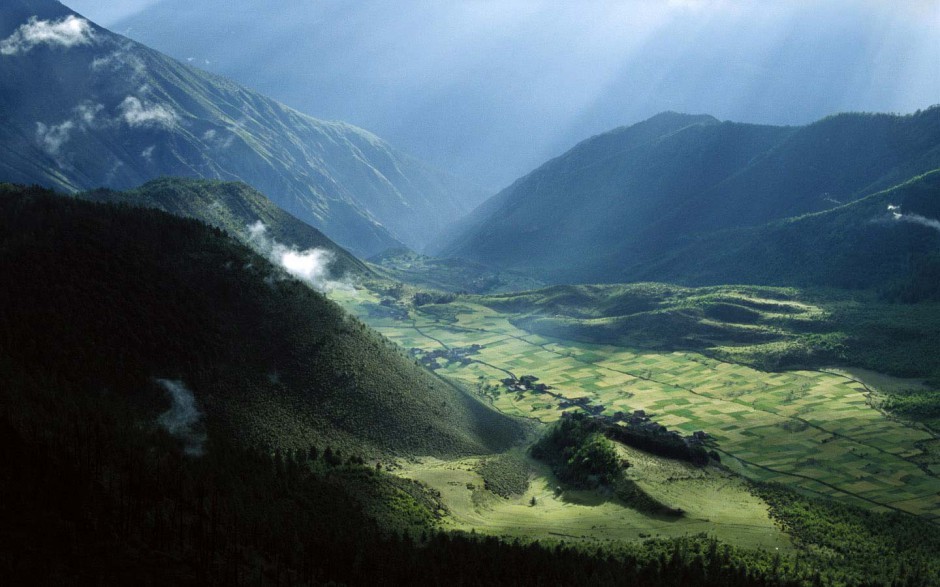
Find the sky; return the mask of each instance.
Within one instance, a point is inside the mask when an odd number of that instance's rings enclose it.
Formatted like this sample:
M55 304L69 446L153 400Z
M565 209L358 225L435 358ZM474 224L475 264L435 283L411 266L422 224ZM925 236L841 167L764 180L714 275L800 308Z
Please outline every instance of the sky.
M66 0L66 4L94 21L180 59L236 80L315 117L349 122L372 131L404 151L494 191L589 136L639 121L665 110L710 114L720 119L766 124L805 124L840 111L914 112L940 101L940 0L625 0L615 1L277 0Z

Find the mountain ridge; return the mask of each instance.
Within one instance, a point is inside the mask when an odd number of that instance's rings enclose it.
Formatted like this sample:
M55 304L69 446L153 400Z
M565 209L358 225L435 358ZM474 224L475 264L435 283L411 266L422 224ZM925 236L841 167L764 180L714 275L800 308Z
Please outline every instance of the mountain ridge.
M438 256L464 258L505 269L522 270L550 282L619 282L637 279L660 281L666 276L632 273L632 266L652 266L658 256L669 256L693 239L722 230L758 226L786 218L826 210L891 187L940 166L940 106L909 115L847 114L833 116L804 127L777 127L726 122L666 113L642 123L592 137L526 175L474 210L449 239L438 244Z
M54 0L13 0L0 11L0 36L8 49L0 57L0 101L7 110L0 128L0 169L5 169L4 180L76 191L102 187L129 189L161 175L244 181L266 194L281 207L363 257L405 243L416 249L464 211L461 182L397 151L371 133L341 122L319 121L218 76L182 63L93 24ZM26 41L31 26L47 31L66 31L51 41L32 43Z

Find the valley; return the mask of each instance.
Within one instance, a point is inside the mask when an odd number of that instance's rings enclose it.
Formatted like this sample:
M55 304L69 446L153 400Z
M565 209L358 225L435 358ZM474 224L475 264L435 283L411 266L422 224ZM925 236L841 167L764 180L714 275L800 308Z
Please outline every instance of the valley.
M924 458L923 444L937 440L931 430L897 421L873 407L871 394L888 378L831 369L767 372L687 351L659 351L575 342L533 334L513 325L514 313L496 311L465 297L441 306L407 306L407 313L392 317L372 315L367 309L381 298L363 287L354 292L334 292L334 299L398 345L427 351L481 345L466 361L442 361L436 372L472 388L501 412L550 424L564 411L558 398L543 392L506 390L500 381L508 376L535 375L557 395L594 406L607 415L638 410L655 415L656 422L687 435L702 429L712 438L708 446L720 453L722 465L750 480L788 485L812 494L844 500L877 511L907 512L940 523L940 462Z
M139 585L308 587L340 585L774 587L932 587L940 585L940 108L940 78L919 80L939 63L929 8L840 3L833 23L807 27L829 12L790 3L726 2L507 3L458 1L436 8L412 3L308 2L187 5L177 0L118 0L105 12L135 14L176 58L141 44L137 29L106 29L95 21L100 6L80 0L87 18L57 0L5 0L0 7L0 578L12 585ZM716 53L701 44L711 27L748 33ZM331 119L329 80L340 80L349 118ZM673 99L684 71L712 90ZM778 80L818 98L800 105L779 90ZM677 61L676 39L681 53L724 55L717 63ZM372 133L408 139L427 162ZM487 98L497 93L527 111L518 117ZM920 48L886 41L926 37ZM279 103L291 86L304 97Z

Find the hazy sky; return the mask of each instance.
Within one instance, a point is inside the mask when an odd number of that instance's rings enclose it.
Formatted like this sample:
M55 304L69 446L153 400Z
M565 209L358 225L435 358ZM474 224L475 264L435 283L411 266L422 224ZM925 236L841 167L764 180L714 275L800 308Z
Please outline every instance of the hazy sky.
M93 20L169 54L234 79L317 117L345 120L368 129L418 157L497 189L588 136L668 110L711 114L721 119L774 124L804 124L834 112L850 110L908 112L940 102L940 0L804 0L706 1L702 0L566 1L499 0L490 2L303 0L140 0L128 1L66 0L66 4Z

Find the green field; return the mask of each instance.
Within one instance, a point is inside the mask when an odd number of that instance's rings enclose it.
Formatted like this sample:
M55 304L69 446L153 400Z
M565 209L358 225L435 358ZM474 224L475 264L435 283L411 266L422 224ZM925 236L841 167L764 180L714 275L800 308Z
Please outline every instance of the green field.
M922 444L935 439L929 431L894 421L872 407L869 395L886 378L832 370L816 371L763 372L750 367L719 361L694 352L663 352L571 342L531 334L510 324L513 315L461 300L461 313L442 321L438 316L410 307L408 320L365 317L363 306L378 301L374 294L360 289L354 294L339 294L336 299L400 346L429 349L483 345L470 365L446 364L438 372L474 387L503 412L548 423L557 420L562 412L556 397L532 392L508 392L498 382L510 373L516 376L531 374L554 388L552 392L567 398L585 397L604 407L604 413L642 409L654 414L655 421L686 434L702 429L711 435L724 465L750 479L775 482L882 511L903 511L940 523L940 486L938 465L924 462Z
M551 537L601 541L676 537L706 533L730 544L788 551L793 547L790 540L773 522L763 501L750 493L742 479L715 468L702 469L647 455L635 461L629 472L650 494L686 511L683 517L657 516L642 514L596 492L568 489L558 496L554 490L558 483L547 466L533 460L528 463L534 474L529 489L523 494L504 499L483 490L483 480L476 470L477 459L446 461L429 458L404 464L399 474L422 482L439 491L449 511L445 524L452 529L523 538Z

